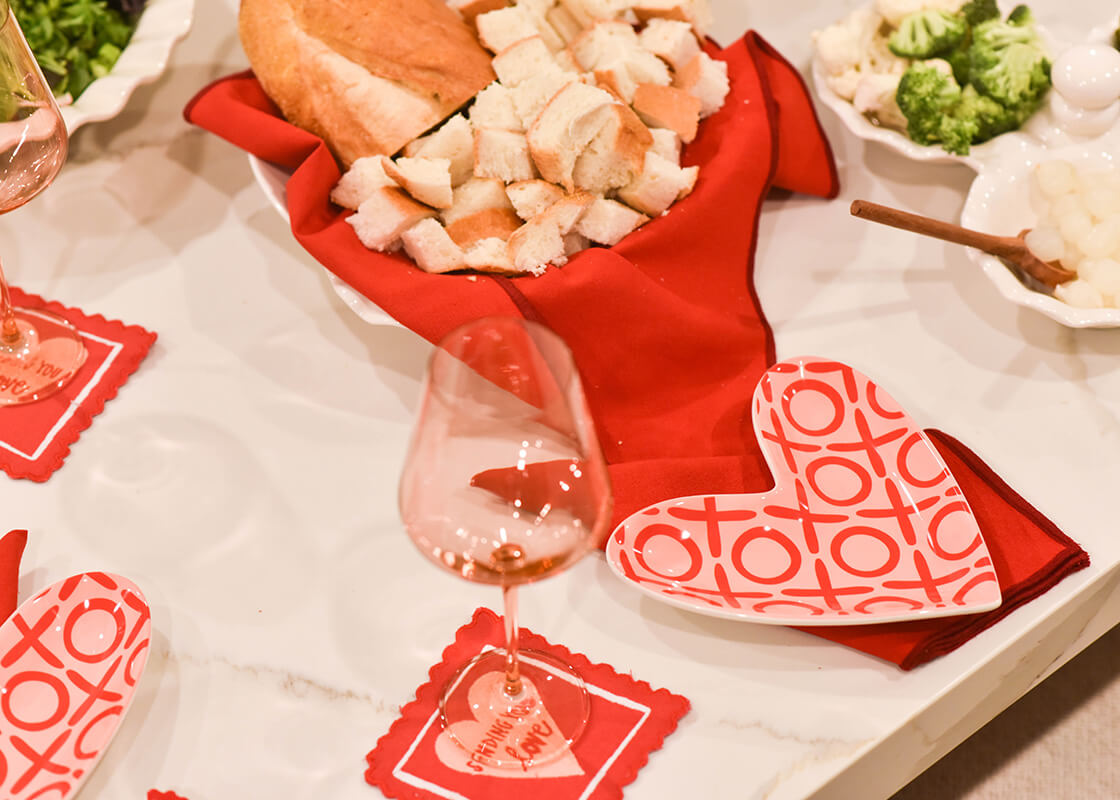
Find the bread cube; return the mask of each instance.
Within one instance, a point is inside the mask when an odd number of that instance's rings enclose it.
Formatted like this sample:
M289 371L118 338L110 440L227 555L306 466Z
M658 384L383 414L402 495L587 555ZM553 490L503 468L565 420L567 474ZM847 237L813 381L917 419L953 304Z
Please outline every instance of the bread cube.
M513 214L513 208L505 192L505 185L502 180L494 178L474 177L453 190L453 201L451 207L444 210L441 214L442 222L449 228L457 221L481 211L494 208L507 209Z
M478 15L474 20L480 42L493 53L498 53L518 41L539 34L529 13L519 6L513 5Z
M597 198L584 212L575 227L575 232L598 244L609 246L615 245L628 234L648 220L647 216L614 200L602 198Z
M448 224L446 229L450 238L461 247L468 247L479 240L493 238L505 241L521 226L522 221L511 208L493 207L480 210L458 218L453 222Z
M383 187L373 192L346 220L354 229L358 238L366 248L388 253L399 248L402 233L423 219L437 215L435 210L412 199L402 189L395 187Z
M533 35L517 41L497 53L492 60L492 66L502 85L512 88L534 76L549 72L558 72L560 69L540 35Z
M650 216L660 215L681 197L691 192L697 177L698 167L683 168L651 151L646 153L644 169L632 182L618 191L618 198L634 209Z
M476 176L496 178L506 183L534 178L537 174L534 162L530 155L529 143L524 133L499 129L482 128L475 131L474 154L474 172Z
M524 131L524 125L515 107L512 90L494 81L477 94L469 112L470 122L474 128L494 128L518 131ZM473 168L473 134L472 136L472 170Z
M565 263L567 259L563 237L554 220L544 218L540 219L535 218L524 224L510 236L507 246L507 252L511 261L516 269L522 272L541 275L550 263L559 266Z
M505 187L506 194L518 216L523 220L527 221L543 211L564 196L564 192L559 186L540 179L534 179L511 183Z
M469 24L473 24L477 16L491 11L500 9L509 5L508 0L449 0L449 5L460 13L464 20Z
M450 162L451 186L458 186L473 175L473 132L470 122L461 114L456 114L434 132L410 142L403 150L403 155L410 158L447 158Z
M382 166L382 156L367 156L356 159L342 176L330 194L330 199L339 206L353 210L380 188L396 186L395 180L387 176Z
M467 267L478 271L505 274L518 274L518 270L510 259L507 250L507 240L502 238L484 238L473 243L464 250L464 260Z
M674 87L649 84L640 84L635 92L633 103L633 108L645 124L652 128L660 127L672 130L686 143L691 142L697 134L701 108L701 101L684 90Z
M604 90L578 82L566 84L548 103L530 127L527 136L529 151L542 178L560 185L570 192L575 189L572 173L579 154L607 122L614 99Z
M701 105L700 118L706 118L722 108L730 89L727 64L723 61L711 58L707 53L700 52L677 73L673 85L687 92L698 99Z
M646 27L639 34L639 43L647 50L662 59L675 70L679 70L701 52L699 44L689 24L682 21L657 18L650 20Z
M448 158L401 157L395 160L382 156L382 167L387 175L418 201L436 208L448 208L452 202L451 162Z
M625 103L618 102L611 105L606 123L578 156L573 169L573 182L576 187L598 194L607 194L612 190L630 183L643 169L646 151L653 145L653 136L635 112Z
M403 245L406 252L420 268L429 273L442 273L465 268L464 254L460 246L453 241L439 221L433 218L424 218L400 234Z

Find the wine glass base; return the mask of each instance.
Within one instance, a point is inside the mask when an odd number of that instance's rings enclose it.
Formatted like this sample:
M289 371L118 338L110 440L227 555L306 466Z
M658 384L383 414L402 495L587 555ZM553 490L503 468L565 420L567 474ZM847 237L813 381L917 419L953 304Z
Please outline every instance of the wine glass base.
M469 760L491 768L526 771L570 754L572 746L586 727L590 711L590 699L584 682L570 665L548 653L532 650L520 650L521 693L511 697L506 691L506 655L504 649L486 651L464 665L449 682L440 700L440 712L447 737L469 755Z
M14 308L13 313L19 335L9 342L0 336L0 406L21 404L40 400L53 394L68 384L84 363L88 354L78 331L70 322L55 314L38 309Z

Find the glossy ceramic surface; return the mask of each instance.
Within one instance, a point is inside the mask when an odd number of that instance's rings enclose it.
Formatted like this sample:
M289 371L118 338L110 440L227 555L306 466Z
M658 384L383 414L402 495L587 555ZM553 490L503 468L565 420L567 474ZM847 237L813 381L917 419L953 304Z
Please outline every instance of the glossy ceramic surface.
M60 108L68 130L72 133L86 123L105 120L116 116L123 108L137 87L155 81L166 69L175 44L185 37L192 25L195 0L149 0L139 20L132 37L109 74L92 82L74 103Z
M631 515L613 533L606 548L608 563L619 576L660 600L697 612L756 622L805 625L862 624L979 612L999 606L1001 597L992 562L967 500L929 439L892 398L867 377L841 362L806 357L775 364L760 381L753 400L754 429L777 485L763 494L690 496L664 501Z
M76 794L111 742L130 703L149 654L151 637L150 610L140 590L127 579L104 572L78 574L52 585L20 606L0 629L0 794L8 800L65 799Z

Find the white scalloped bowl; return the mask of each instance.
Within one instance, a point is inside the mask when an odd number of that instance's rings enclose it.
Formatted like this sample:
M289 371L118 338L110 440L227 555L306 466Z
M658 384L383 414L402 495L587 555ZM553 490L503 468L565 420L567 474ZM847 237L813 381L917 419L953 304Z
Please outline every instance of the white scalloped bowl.
M1039 216L1032 204L1031 171L1039 162L1062 159L1074 164L1102 168L1109 165L1120 167L1120 131L1114 129L1110 134L1090 142L1057 148L1023 145L1020 149L1002 151L997 160L987 163L970 188L961 217L962 226L1000 235L1014 235L1037 224ZM968 256L978 264L1003 296L1016 304L1033 309L1068 327L1075 328L1103 328L1120 327L1120 308L1087 309L1068 305L1055 297L1029 288L999 259L969 247Z
M195 0L149 0L142 13L132 37L109 74L92 82L74 102L60 108L68 130L71 134L83 124L111 119L121 111L137 87L154 81L165 71L173 48L190 30L193 20Z

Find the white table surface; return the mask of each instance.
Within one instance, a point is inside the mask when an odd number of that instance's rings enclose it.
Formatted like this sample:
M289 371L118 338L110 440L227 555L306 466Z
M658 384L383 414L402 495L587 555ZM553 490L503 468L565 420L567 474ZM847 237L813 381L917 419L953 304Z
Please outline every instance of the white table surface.
M0 220L5 265L14 285L159 332L151 356L75 445L65 466L44 485L0 477L0 528L29 528L20 598L76 571L105 568L139 583L153 607L154 648L139 694L102 766L92 775L81 797L129 800L156 786L202 800L248 797L351 800L380 796L363 781L364 759L459 627L480 604L499 608L498 591L457 580L426 563L401 530L395 503L396 483L429 345L407 330L363 323L331 292L324 271L301 249L253 180L244 153L181 120L182 106L202 84L247 65L236 36L236 0L198 0L195 25L161 80L138 91L118 118L79 130L61 178L33 204ZM884 798L1120 620L1120 545L1113 502L1120 484L1120 330L1072 330L1006 303L960 249L851 219L846 207L857 196L956 219L972 174L966 168L914 165L876 145L863 146L824 111L844 189L834 202L797 197L768 201L762 219L756 282L782 357L811 353L846 360L884 385L922 426L942 428L961 439L1090 553L1094 563L953 653L909 673L801 632L703 617L660 604L616 580L599 555L524 591L522 624L592 658L689 697L693 710L625 793L627 798ZM809 61L809 32L842 15L849 3L715 1L723 41L753 26L803 69ZM1102 21L1091 0L1037 0L1036 13L1051 29L1072 39Z

